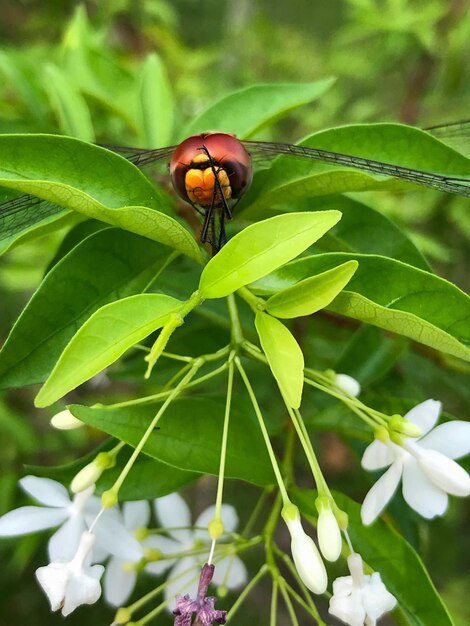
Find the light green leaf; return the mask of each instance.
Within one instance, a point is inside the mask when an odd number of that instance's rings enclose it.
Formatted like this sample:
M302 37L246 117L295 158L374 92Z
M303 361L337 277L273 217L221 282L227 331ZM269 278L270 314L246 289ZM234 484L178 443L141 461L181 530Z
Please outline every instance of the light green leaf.
M326 308L330 310L399 334L462 359L470 360L470 298L455 285L430 273L395 260L375 255L366 255L339 253L331 253L306 257L288 264L253 285L253 291L260 295L272 294L312 275L329 269L344 261L355 259L360 263L358 269L348 285L348 289L337 296Z
M18 319L0 352L0 388L28 385L46 380L62 351L75 333L93 312L109 302L143 291L148 285L166 266L175 253L168 248L146 239L118 229L108 227L86 238L70 251L49 271Z
M165 209L167 201L163 193L153 186L138 169L125 159L107 150L66 137L39 135L2 135L0 139L0 150L4 156L0 165L0 185L39 197L92 218L117 226L174 248L200 262L201 253L191 233L169 216L150 207L160 206ZM47 204L38 210L37 206L5 216L0 215L0 240L15 237L56 212L60 213L60 207Z
M45 69L46 80L44 84L53 108L56 112L59 121L60 127L64 133L85 141L91 142L95 141L95 135L89 109L87 103L66 74L60 69L54 65L50 64Z
M139 107L141 115L141 134L144 145L154 148L167 146L170 142L172 134L174 106L170 84L163 64L157 54L153 53L147 57L142 67L140 82L140 94Z
M77 332L65 348L50 376L36 397L35 404L39 407L46 407L113 363L128 349L165 324L173 313L177 311L183 303L169 296L157 294L138 294L106 305L97 310Z
M201 276L199 288L204 298L218 298L226 296L243 286L260 278L297 256L325 234L342 217L338 211L292 213L278 216L250 225L230 240L206 265Z
M358 267L357 261L352 260L317 275L303 280L273 295L266 303L266 311L275 317L284 318L290 318L309 315L327 306L348 283Z
M304 360L302 352L297 342L289 330L278 320L263 312L257 312L255 319L255 324L263 350L265 354L272 372L287 403L294 409L299 408L302 396L304 372Z
M294 109L313 101L322 96L335 82L335 78L328 78L311 83L262 84L248 87L227 95L204 111L184 129L181 135L181 139L191 135L211 130L216 130L233 134L242 139L250 137L263 127L272 123Z

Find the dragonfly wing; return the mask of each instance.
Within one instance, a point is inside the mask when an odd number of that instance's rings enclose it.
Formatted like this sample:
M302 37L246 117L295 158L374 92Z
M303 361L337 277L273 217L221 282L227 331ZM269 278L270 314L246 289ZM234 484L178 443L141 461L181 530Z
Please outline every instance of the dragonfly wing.
M461 121L449 124L430 127L425 129L428 132L451 147L468 157L470 157L470 120Z
M43 200L32 195L26 194L0 204L0 241L6 240L26 230L55 215L65 214L68 210L56 204ZM175 148L171 147L153 150L118 146L101 146L120 154L136 165L141 166L161 161L170 158Z
M335 165L353 168L372 173L395 178L408 182L428 187L449 193L470 197L470 178L449 176L439 174L401 166L356 156L303 146L283 143L259 142L246 141L242 142L249 151L261 155L288 155L301 158L306 158Z

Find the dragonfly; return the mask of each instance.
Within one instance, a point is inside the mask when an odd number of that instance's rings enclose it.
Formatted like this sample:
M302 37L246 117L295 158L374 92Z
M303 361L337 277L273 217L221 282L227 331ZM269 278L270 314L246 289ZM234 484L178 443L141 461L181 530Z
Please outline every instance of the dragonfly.
M202 217L201 243L209 243L212 249L212 254L216 254L227 241L225 222L232 219L234 208L250 187L253 175L253 160L259 158L269 159L282 155L313 160L387 176L452 194L470 197L470 178L451 176L411 168L352 155L288 143L257 141L241 141L233 135L222 132L206 132L187 138L178 145L155 149L136 148L106 145L102 146L122 155L135 165L141 167L167 160L172 185L177 195L194 208ZM0 231L4 220L14 216L17 229L23 220L27 223L33 206L41 206L43 216L53 215L63 209L58 206L30 195L24 195L0 204ZM470 128L470 121L429 128L432 133L441 138L463 136Z

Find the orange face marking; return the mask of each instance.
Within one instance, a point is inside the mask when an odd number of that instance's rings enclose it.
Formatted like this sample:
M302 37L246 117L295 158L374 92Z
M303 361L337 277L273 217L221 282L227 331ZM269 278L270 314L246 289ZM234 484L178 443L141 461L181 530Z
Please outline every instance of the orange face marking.
M190 200L195 204L205 206L210 206L214 200L214 206L222 206L221 189L224 197L227 201L231 196L232 192L229 178L226 171L222 168L217 168L217 175L220 186L216 183L214 172L212 166L205 169L196 169L192 168L187 171L185 177L185 186L186 192ZM198 162L204 162L203 158Z

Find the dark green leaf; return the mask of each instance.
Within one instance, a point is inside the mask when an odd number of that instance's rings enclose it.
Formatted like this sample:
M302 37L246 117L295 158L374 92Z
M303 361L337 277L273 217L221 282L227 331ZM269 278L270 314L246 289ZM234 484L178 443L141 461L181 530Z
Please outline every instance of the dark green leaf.
M224 403L205 398L185 398L171 404L159 423L160 429L154 432L143 450L146 454L157 460L182 470L218 475L224 411ZM226 465L226 477L237 478L262 486L274 483L274 475L258 425L253 415L247 411L233 410L231 415ZM126 442L135 447L158 409L154 406L124 408L120 409L94 409L76 405L68 407L76 417Z
M143 291L152 279L164 269L175 253L149 240L115 228L108 228L90 236L73 249L48 273L17 321L0 353L0 387L15 387L42 382L46 379L67 343L91 314L107 303Z

